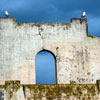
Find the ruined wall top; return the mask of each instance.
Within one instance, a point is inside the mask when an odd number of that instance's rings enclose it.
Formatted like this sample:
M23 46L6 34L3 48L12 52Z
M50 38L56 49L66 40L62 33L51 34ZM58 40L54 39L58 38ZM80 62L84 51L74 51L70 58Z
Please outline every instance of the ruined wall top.
M57 34L57 35L61 34L60 35L62 34L62 37L66 37L67 39L67 41L72 42L75 41L77 42L77 40L80 41L78 40L82 41L83 39L83 42L85 38L86 40L84 41L87 41L86 37L87 38L91 37L92 38L96 38L93 36L88 35L88 26L87 19L85 18L72 18L70 22L71 23L39 23L29 22L31 23L23 22L17 22L16 23L15 18L3 17L4 18L0 17L0 30L6 30L4 29L8 30L12 28L14 30L22 29L22 27L25 31L24 27L25 28L28 30L31 28L32 29L33 27L33 30L37 30L37 28L44 33L44 31L48 30L46 29L51 30L49 29L53 30L53 28L57 33L60 30L61 33L58 34L58 33ZM98 39L94 39L94 41L98 41ZM51 34L54 35L53 31ZM69 38L72 38L71 41L70 40ZM65 38L61 39L64 40L64 39ZM33 34L35 34L34 32Z

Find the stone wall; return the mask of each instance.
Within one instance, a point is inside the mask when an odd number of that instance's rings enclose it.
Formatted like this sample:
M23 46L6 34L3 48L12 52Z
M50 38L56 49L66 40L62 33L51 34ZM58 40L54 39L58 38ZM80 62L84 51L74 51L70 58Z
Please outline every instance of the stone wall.
M9 81L4 84L6 85L0 86L0 91L2 91L2 95L3 99L1 99L1 95L0 98L0 100L96 100L100 100L100 81L97 82L97 84L64 84L52 85L54 84L50 85L21 85L20 82L16 81Z
M76 18L71 19L71 23L17 23L14 18L0 18L0 84L4 84L6 82L4 81L16 80L20 80L21 84L35 84L36 77L35 72L35 57L38 52L44 49L49 51L53 53L55 55L56 61L57 84L67 84L74 83L81 84L79 83L86 84L95 84L96 80L100 80L100 39L92 36L88 36L88 27L86 19Z

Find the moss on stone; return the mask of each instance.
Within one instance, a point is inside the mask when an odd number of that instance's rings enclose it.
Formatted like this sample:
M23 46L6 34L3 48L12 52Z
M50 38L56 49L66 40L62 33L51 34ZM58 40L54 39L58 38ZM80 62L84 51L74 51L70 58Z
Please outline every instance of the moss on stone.
M5 87L5 85L0 85L0 89L4 89Z
M98 93L96 85L80 84L75 84L67 85L69 84L65 85L67 84L63 85L65 84L61 85L59 84L57 85L44 85L40 84L42 85L24 85L25 89L28 89L28 94L27 91L25 91L26 93L27 100L41 100L43 96L44 97L48 100L52 100L57 98L57 100L59 99L60 100L62 97L63 92L65 94L64 97L64 98L69 99L70 99L71 96L76 97L78 99L87 100L91 100L91 96L96 96L97 92ZM4 88L7 92L9 95L9 100L12 98L14 92L16 93L20 87L20 83L17 81L8 81L10 82L5 82L7 83L3 86L0 86L0 88ZM84 91L87 91L85 94Z
M16 93L20 87L20 82L18 81L6 81L5 84L4 89L5 87L5 89L8 93L9 94L9 98L12 98L13 94L14 91Z
M93 38L97 38L96 37L88 34L88 23L86 26L86 33L87 37Z
M18 23L17 21L16 26L20 26L24 23L19 22Z
M16 23L15 18L14 18L11 20L15 23Z
M89 94L95 95L96 91L96 86L92 85L92 86L85 85L83 88L87 89L88 93L91 93Z

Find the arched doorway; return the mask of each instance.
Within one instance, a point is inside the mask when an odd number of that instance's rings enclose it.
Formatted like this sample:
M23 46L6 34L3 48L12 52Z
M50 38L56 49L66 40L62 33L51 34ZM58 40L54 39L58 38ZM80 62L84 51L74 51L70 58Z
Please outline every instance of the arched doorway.
M56 66L55 62L56 64L55 59L56 61L54 54L52 52L45 50L40 51L38 54L37 54L35 59L36 71L36 84L56 84L56 69L55 64Z

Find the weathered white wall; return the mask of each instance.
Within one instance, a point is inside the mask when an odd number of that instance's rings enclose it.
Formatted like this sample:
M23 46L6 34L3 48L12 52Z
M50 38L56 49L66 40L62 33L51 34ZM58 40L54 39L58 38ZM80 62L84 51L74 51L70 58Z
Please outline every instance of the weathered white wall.
M56 57L57 79L58 84L77 83L94 83L97 81L96 80L100 79L100 39L87 36L87 23L86 19L73 19L72 18L71 23L16 23L13 18L0 18L0 84L4 84L5 80L20 80L22 85L23 84L35 84L35 57L38 52L44 49L47 50L51 51L55 56Z

